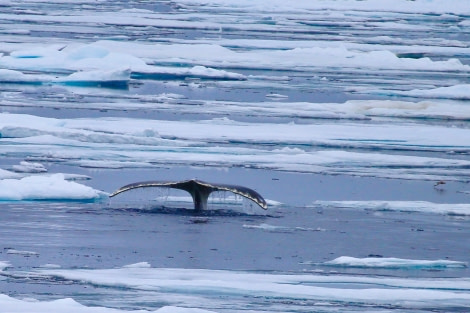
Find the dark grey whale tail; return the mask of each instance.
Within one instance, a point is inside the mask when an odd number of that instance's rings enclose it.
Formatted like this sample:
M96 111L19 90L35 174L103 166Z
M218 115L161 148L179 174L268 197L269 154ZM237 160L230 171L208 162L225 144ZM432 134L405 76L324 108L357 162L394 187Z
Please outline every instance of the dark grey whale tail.
M147 181L130 184L122 187L111 194L110 197L113 197L123 192L137 188L156 187L164 187L178 189L186 191L191 194L194 204L194 210L202 210L207 209L207 202L210 194L215 191L228 191L238 195L240 195L254 202L263 209L267 210L267 203L261 195L255 191L249 188L237 185L223 184L213 184L198 180L193 179L189 180L176 182L162 181Z

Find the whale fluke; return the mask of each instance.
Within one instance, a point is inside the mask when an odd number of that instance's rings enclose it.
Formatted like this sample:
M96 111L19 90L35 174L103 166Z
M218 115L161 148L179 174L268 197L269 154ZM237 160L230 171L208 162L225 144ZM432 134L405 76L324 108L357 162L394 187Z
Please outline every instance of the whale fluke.
M191 194L194 204L194 210L202 210L207 209L207 202L210 194L215 191L228 191L238 195L240 195L254 202L263 209L267 210L267 203L261 195L255 191L249 188L241 186L228 184L215 184L193 179L189 180L176 182L168 181L145 181L126 185L120 188L111 194L110 198L127 191L138 188L155 187L164 187L178 189L186 191Z

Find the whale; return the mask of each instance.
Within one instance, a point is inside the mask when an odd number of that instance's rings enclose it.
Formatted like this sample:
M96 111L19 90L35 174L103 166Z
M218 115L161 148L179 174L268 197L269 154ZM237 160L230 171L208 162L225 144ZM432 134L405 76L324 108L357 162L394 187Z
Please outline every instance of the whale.
M139 188L158 187L163 187L177 189L187 191L192 197L195 211L199 211L206 210L209 196L212 192L219 191L227 191L239 195L252 201L265 210L267 210L267 204L264 198L257 192L252 189L243 186L228 184L211 183L194 179L179 181L148 181L138 182L126 185L113 192L109 197L113 197L117 195L130 190Z

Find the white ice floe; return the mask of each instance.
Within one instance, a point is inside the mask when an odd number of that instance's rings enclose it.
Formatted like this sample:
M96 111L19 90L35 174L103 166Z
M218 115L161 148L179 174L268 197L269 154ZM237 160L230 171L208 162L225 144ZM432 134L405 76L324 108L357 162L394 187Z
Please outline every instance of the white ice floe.
M238 299L242 296L245 300L263 298L273 298L280 302L294 304L298 301L323 301L339 303L360 303L364 305L384 306L391 305L404 305L416 308L453 306L454 307L466 307L470 300L470 280L466 278L401 278L337 275L285 274L278 274L217 270L182 269L135 267L124 267L112 269L62 269L55 270L41 269L37 272L42 275L83 282L97 286L116 287L151 292L156 298L161 297L172 304L171 299L187 307L202 307L206 309L229 305L233 310L241 309L244 304L230 298ZM192 297L180 298L189 293Z
M243 80L247 78L244 75L223 70L219 70L202 66L195 66L186 71L188 72L186 73L182 73L181 75L185 74L189 76L199 77L204 78L211 78L230 79Z
M127 84L130 79L130 70L124 69L126 70L99 70L81 71L73 73L67 76L57 77L56 75L38 74L24 74L23 72L15 70L0 69L0 82L5 83L39 84L49 84L72 85L82 85L86 86L106 83L109 84Z
M191 7L203 5L205 9L212 9L218 11L223 11L230 9L245 10L251 12L255 11L270 12L298 12L307 12L319 10L335 10L343 12L351 10L358 11L394 12L411 13L437 13L442 14L446 13L463 14L469 14L470 10L466 4L458 0L444 1L446 0L418 0L414 1L400 0L377 0L357 1L343 0L337 1L333 0L319 1L321 2L304 0L291 2L287 2L280 0L275 0L268 3L261 1L255 1L245 0L234 2L230 0L178 0L177 3Z
M449 153L469 151L470 147L468 140L468 130L464 128L455 128L432 125L384 123L376 124L350 123L296 124L252 123L238 122L226 119L216 119L204 121L171 121L123 118L56 119L20 114L0 114L0 130L3 153L35 155L37 160L59 160L88 167L147 167L159 164L175 164L217 166L248 166L280 170L411 179L461 180L467 177L470 161L456 157L449 158L406 155L406 150Z
M136 51L130 50L126 53L114 52L99 44L89 44L87 45L75 45L60 47L54 45L47 48L41 47L24 51L13 51L7 56L0 56L0 66L6 69L0 69L0 82L29 83L78 84L106 82L111 83L127 83L131 77L131 73L136 73L137 77L144 78L155 78L172 76L182 78L187 77L241 80L245 79L245 75L211 68L197 64L187 68L148 65L143 59L133 55ZM155 55L156 47L145 45L133 47L148 50L150 55ZM36 71L44 74L25 74L21 71ZM69 75L58 75L57 72L69 73Z
M36 256L40 254L38 253L33 251L19 250L13 249L10 249L6 250L7 255L8 254L12 254L26 256Z
M270 98L274 100L284 100L288 98L288 96L286 95L284 95L276 93L270 93L265 96L268 98Z
M258 225L249 224L245 224L244 223L243 228L252 229L259 229L270 232L288 233L296 231L323 231L325 230L320 228L300 227L292 227L273 225L265 223L262 223Z
M62 267L61 266L57 264L47 263L46 264L40 265L40 268L54 269L58 269Z
M40 163L34 162L21 161L20 164L11 166L13 171L20 173L42 173L47 172L47 170L44 166L44 165Z
M23 72L15 70L4 69L0 69L0 82L3 83L39 83L43 81L48 81L52 78L46 75L42 75L24 74ZM1 61L1 56L0 59Z
M0 133L5 139L36 137L43 135L51 135L70 140L100 143L132 143L145 145L156 144L178 145L178 139L189 144L195 142L205 142L236 141L248 143L271 143L281 145L308 145L313 146L318 145L358 147L364 148L369 147L395 149L439 150L448 151L470 148L467 140L468 130L460 128L453 128L434 125L424 125L383 123L379 125L374 124L336 123L312 124L297 124L291 123L281 124L236 122L225 119L218 119L203 121L171 121L122 118L80 119L58 119L19 114L0 114ZM148 130L152 130L158 137L148 137ZM453 162L459 163L457 159Z
M32 313L60 313L64 312L85 313L164 313L209 313L214 312L193 308L185 308L173 306L166 306L153 311L143 310L124 310L104 307L92 306L86 306L81 304L70 298L66 298L52 301L40 301L33 299L27 299L25 300L12 298L4 294L0 294L0 307L2 312L17 313L29 312Z
M347 116L352 114L361 115L368 117L387 117L412 118L446 120L463 120L470 119L470 110L469 106L461 102L443 101L423 101L417 102L388 100L353 100L340 104L328 104L323 108L332 112L337 112L339 117L341 113ZM317 104L321 108L323 104Z
M151 268L151 267L150 263L146 262L138 262L140 263L136 263L123 266L123 268Z
M273 117L324 119L359 120L376 120L379 118L407 118L424 119L447 120L466 120L470 119L470 107L462 102L438 100L432 100L416 102L408 101L386 100L351 100L343 103L287 102L280 103L276 102L260 102L256 103L250 102L206 101L202 101L203 105L199 109L216 114L229 113L232 115L248 115L258 117L262 117L266 116ZM178 110L185 112L196 112L194 106L188 104L187 109L182 105L178 105ZM162 106L167 110L171 110L171 106Z
M345 46L332 46L328 47L322 46L299 47L283 50L259 50L237 51L215 44L197 44L174 43L170 45L166 44L146 44L130 42L100 41L93 44L120 53L145 59L150 63L155 62L178 63L209 66L214 67L231 67L255 69L271 69L305 71L319 69L337 71L338 68L346 69L369 70L376 69L410 71L421 71L426 70L439 72L446 71L457 71L470 72L470 66L463 64L456 58L439 61L434 61L427 57L418 59L406 58L399 58L397 54L387 50L360 51L346 48ZM11 67L17 63L6 58L5 66ZM152 70L150 66L140 66L136 68ZM0 57L0 66L3 61Z
M446 99L465 100L470 100L470 84L460 84L452 86L435 88L433 89L415 89L408 91L395 92L395 93L404 95L408 96L424 98Z
M462 203L458 204L444 203L435 203L423 201L315 201L314 206L354 209L380 211L388 211L411 212L433 213L440 214L465 215L470 215L470 204Z
M168 76L212 78L241 80L246 79L244 75L208 67L232 67L258 69L272 69L306 71L320 68L334 71L338 68L359 70L370 69L413 71L457 71L470 72L470 66L463 64L456 58L441 61L437 61L426 58L415 59L398 57L395 53L387 50L364 51L350 50L344 47L298 47L286 50L274 50L236 51L214 44L145 44L132 42L100 41L99 42L85 45L74 44L64 48L55 46L49 48L39 47L25 51L14 51L9 55L0 57L0 68L4 68L0 73L0 81L9 82L61 82L65 83L89 81L126 81L130 79L122 67L142 78L164 78ZM58 72L73 72L69 77L45 77L43 73L56 73ZM188 68L155 65L162 63L172 64L176 63L189 64ZM20 71L39 71L42 75L25 74Z
M415 269L434 269L457 268L463 268L467 267L467 263L463 262L447 260L417 260L394 258L378 258L374 257L362 258L357 258L345 256L341 256L333 260L322 263L322 265L333 266L348 267L371 268L400 269L410 270Z
M3 179L7 179L18 178L22 176L18 174L7 170L1 169L0 170L0 180Z
M55 174L48 176L29 176L19 179L6 179L0 180L0 200L7 201L34 200L69 200L94 201L104 197L104 193L87 186L65 180L64 175L62 174Z

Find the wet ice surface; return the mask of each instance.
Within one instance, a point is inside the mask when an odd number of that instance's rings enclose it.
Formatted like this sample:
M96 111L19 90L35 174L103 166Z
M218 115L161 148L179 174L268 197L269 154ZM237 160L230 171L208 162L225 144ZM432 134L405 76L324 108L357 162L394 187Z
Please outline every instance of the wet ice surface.
M469 159L470 79L468 4L458 1L351 1L205 1L189 0L153 2L141 1L32 1L2 2L0 30L0 217L0 312L123 312L141 310L164 312L234 312L243 311L312 312L467 312L470 306L469 257ZM254 188L268 200L268 212L225 193L211 198L209 211L196 216L188 194L153 189L137 191L108 200L107 194L128 183L146 180L183 180L193 178Z

